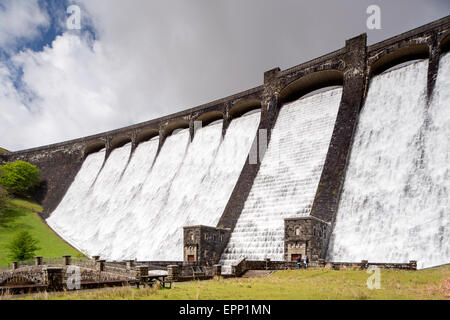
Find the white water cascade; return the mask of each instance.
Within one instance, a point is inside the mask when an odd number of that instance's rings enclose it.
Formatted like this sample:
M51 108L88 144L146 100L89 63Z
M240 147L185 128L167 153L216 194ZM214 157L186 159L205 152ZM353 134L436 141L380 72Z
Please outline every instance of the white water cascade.
M60 235L64 235L64 239L75 246L72 226L77 225L81 219L80 218L83 211L81 209L84 204L83 200L87 198L92 186L103 163L105 158L105 149L89 155L83 163L78 173L64 197L61 201L57 209L54 210L50 218L47 219L47 223ZM64 223L58 223L58 219L64 219Z
M58 207L46 221L56 232L77 248L89 255L99 255L103 258L117 260L127 259L150 260L182 260L182 226L201 224L215 226L220 218L238 178L253 141L259 123L260 113L234 118L222 140L222 123L214 123L200 129L196 132L193 142L189 143L189 131L184 129L167 137L158 155L156 154L159 142L158 138L139 144L130 160L130 144L113 150L100 172L104 157L104 151L92 154L87 157L70 188Z
M424 61L412 64L374 77L371 81L366 101L361 113L348 166L342 194L328 253L328 259L333 261L406 262L416 259L419 268L434 266L450 262L450 213L449 208L450 184L450 56L448 53L441 61L432 101L428 109L426 99L427 71L428 62Z
M242 257L251 260L261 260L268 258L275 260L284 260L284 218L305 216L309 215L324 164L339 107L342 89L338 88L319 93L312 96L303 98L283 106L280 111L267 149L249 195L226 248L221 258L225 273L229 269L231 264Z

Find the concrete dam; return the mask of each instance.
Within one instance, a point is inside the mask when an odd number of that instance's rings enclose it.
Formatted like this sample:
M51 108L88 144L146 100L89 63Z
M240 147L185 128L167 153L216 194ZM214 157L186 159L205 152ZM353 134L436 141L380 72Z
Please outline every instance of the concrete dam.
M51 228L70 244L89 256L98 255L107 260L182 261L208 265L219 263L227 270L240 259L255 260L291 261L300 255L314 261L324 259L331 261L401 263L416 259L418 268L450 263L450 17L446 17L368 47L365 33L347 40L344 47L326 55L283 71L277 68L265 72L263 85L216 101L157 119L96 135L47 146L0 155L0 161L25 160L41 168L42 182L38 193L45 210L44 217Z

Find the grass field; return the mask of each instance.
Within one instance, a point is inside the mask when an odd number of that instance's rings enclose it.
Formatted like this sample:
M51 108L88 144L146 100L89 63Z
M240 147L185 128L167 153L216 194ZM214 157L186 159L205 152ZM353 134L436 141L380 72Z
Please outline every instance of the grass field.
M0 153L8 153L9 151L5 149L0 147Z
M117 300L136 299L140 300L151 299L181 300L246 299L254 300L259 299L289 300L304 299L355 299L359 300L374 299L450 299L450 265L430 269L417 271L381 270L381 289L368 289L366 283L370 274L359 270L329 270L319 269L279 271L267 277L254 278L217 279L206 281L199 281L180 283L174 283L172 289L145 288L122 288L100 289L87 292L42 293L26 296L25 299L45 299L58 300L62 299Z
M6 247L16 233L21 230L27 230L31 233L33 237L39 241L38 247L42 248L35 253L38 255L48 257L59 257L66 254L74 256L84 256L66 243L53 232L40 218L36 213L42 211L42 207L35 203L26 200L18 199L12 199L3 213L0 213L0 266L5 266L12 261L7 257L8 253Z

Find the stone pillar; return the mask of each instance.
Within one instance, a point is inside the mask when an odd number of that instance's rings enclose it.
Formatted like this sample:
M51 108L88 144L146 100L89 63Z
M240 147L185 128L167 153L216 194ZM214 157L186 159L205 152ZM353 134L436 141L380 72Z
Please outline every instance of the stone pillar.
M170 265L166 268L168 268L168 279L172 281L176 281L179 279L180 271L179 265Z
M92 259L95 261L93 262L97 262L100 258L100 256L96 255L97 256L92 256Z
M364 34L346 41L346 47L344 77L344 82L342 95L336 122L327 154L315 200L310 214L326 222L333 222L336 214L340 193L344 180L344 175L351 146L354 131L356 127L359 111L362 105L365 90L366 72L366 35Z
M164 143L167 136L166 132L165 131L163 126L160 126L159 131L159 141L158 148L156 156L158 155Z
M223 109L224 119L223 117L222 133L222 137L224 137L231 121L231 118L229 114L229 111L231 107L231 105L228 101L225 105L225 106Z
M105 160L107 160L109 156L112 151L111 142L112 138L111 137L107 137L106 139L105 148Z
M269 270L270 260L271 262L270 258L265 258L265 269L268 270Z
M105 270L105 260L97 260L96 263L96 267L97 271L101 271L100 272Z
M278 114L279 102L278 92L279 88L279 81L278 77L280 70L279 66L275 68L264 72L264 97L262 105L261 114L261 123L263 127L269 130L272 128Z
M48 289L52 291L58 291L63 289L64 283L63 268L61 267L46 267L43 270L45 283L48 285Z
M249 163L251 159L250 154L247 158L246 161L227 204L217 225L218 228L228 228L232 232L241 213L261 164L260 154L256 147L258 161L256 163ZM261 129L266 129L264 143L268 145L270 141L272 124L276 121L279 101L276 91L279 80L278 77L279 67L264 73L264 86L263 101L261 105L261 119L254 140L257 142L261 137L259 133Z
M417 261L415 260L411 260L409 261L410 269L413 270L417 270Z
M361 267L359 268L363 269L361 270L368 269L368 260L361 260Z
M194 138L195 134L196 129L197 131L197 125L199 124L194 124L195 121L192 118L189 122L189 127L190 141L192 142Z
M69 255L64 255L63 258L63 265L67 266L71 264L71 256Z
M17 269L18 269L18 262L17 261L13 261L12 264L12 269L13 271Z
M42 258L43 260L42 256L36 256L34 257L35 263L35 265L38 266L42 265Z
M427 76L427 94L428 102L430 102L433 90L435 85L439 67L440 53L437 38L437 34L433 32L432 38L429 45L429 56Z
M148 266L142 266L142 265L137 267L137 274L136 276L137 280L141 281L142 280L142 276L147 276L148 274Z
M131 137L131 154L134 153L135 149L136 149L138 144L137 139L137 132L135 129L133 132L132 130Z
M219 264L215 264L214 266L213 264L214 275L217 276L221 276L221 267L223 267Z
M313 205L311 211L311 215L324 221L331 224L331 228L326 233L323 240L323 247L318 258L325 258L331 233L338 207L339 199L344 181L344 177L348 159L358 118L364 99L366 85L367 67L367 59L366 34L362 34L346 41L346 52L343 60L345 64L343 72L343 91L334 129L332 135L323 169Z

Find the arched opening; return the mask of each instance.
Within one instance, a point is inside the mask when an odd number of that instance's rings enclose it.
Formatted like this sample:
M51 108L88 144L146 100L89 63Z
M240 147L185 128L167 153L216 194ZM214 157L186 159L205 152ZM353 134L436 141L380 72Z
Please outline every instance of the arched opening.
M148 141L154 137L157 136L159 136L159 130L155 129L143 129L137 134L136 139L136 144L138 144L142 142Z
M440 51L441 54L448 53L446 52L450 51L450 34L446 35L441 41L439 45Z
M400 48L391 53L385 55L380 58L371 64L370 68L370 72L371 76L377 75L397 65L413 60L428 59L429 55L429 50L428 45L424 44L417 44Z
M400 69L400 68L408 66L408 65L423 61L423 59L415 59L413 60L408 60L408 61L397 64L385 70L384 70L380 73L378 73L378 75L388 73L395 70Z
M223 113L219 111L210 111L212 112L208 112L204 113L197 117L196 121L202 121L202 125L203 127L208 125L209 124L218 120L223 120Z
M189 128L189 121L187 120L178 120L169 123L164 127L163 132L164 135L167 136L171 135L175 130L184 129Z
M121 147L127 143L131 142L132 141L130 136L118 136L120 137L113 138L111 141L110 145L111 149L117 148Z
M254 110L261 109L261 103L259 100L255 99L250 99L252 100L247 100L239 102L232 106L229 112L230 117L233 118L239 117L250 112Z
M320 71L309 74L292 82L283 88L280 93L280 101L283 103L294 101L307 94L322 88L333 86L343 86L343 72L336 70L326 70L324 71Z
M301 97L304 98L309 97L317 94L323 92L339 88L342 88L342 85L334 85L330 86L322 87L321 88L311 91Z
M105 148L106 144L105 145L105 141L101 140L97 140L95 141L90 143L85 147L84 151L84 155L85 157L89 155L90 154L97 152Z

